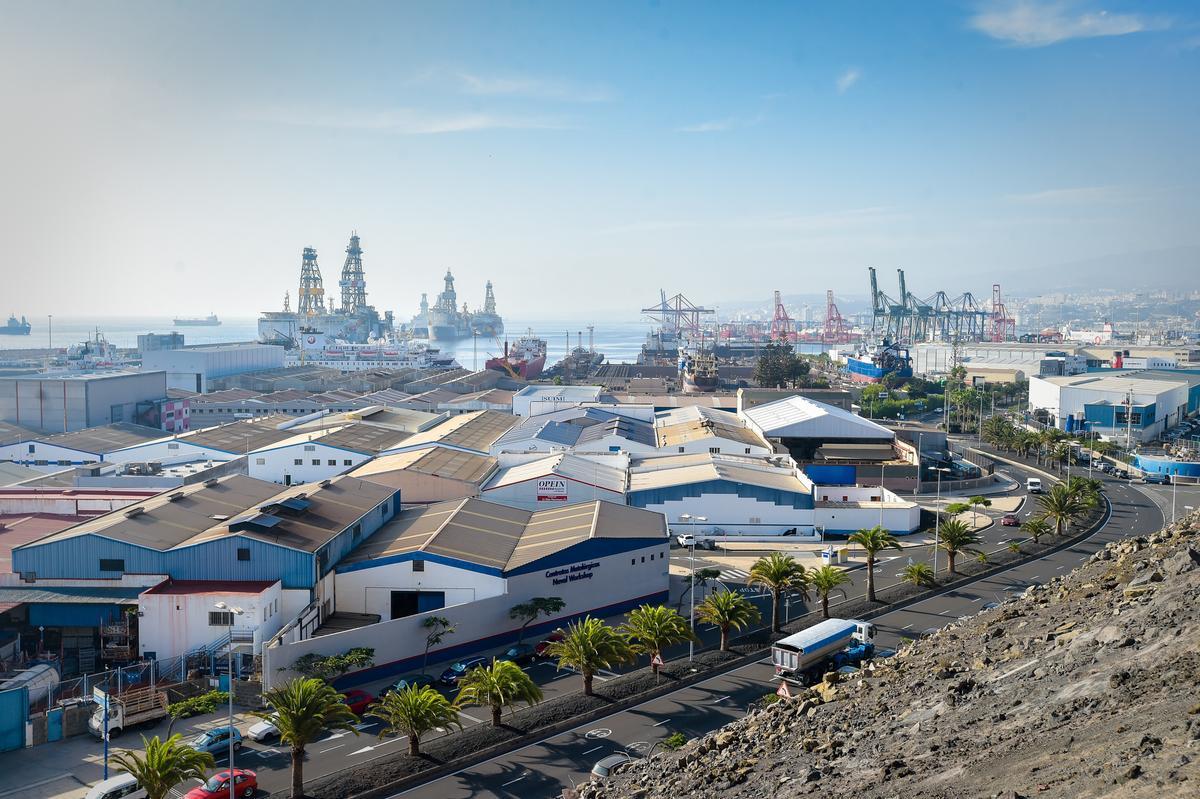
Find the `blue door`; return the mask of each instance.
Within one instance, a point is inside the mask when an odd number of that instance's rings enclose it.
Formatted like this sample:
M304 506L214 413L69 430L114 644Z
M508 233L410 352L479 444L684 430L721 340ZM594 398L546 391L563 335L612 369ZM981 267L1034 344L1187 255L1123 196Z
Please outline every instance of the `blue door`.
M0 751L10 751L25 747L25 728L28 716L28 688L23 687L0 692Z

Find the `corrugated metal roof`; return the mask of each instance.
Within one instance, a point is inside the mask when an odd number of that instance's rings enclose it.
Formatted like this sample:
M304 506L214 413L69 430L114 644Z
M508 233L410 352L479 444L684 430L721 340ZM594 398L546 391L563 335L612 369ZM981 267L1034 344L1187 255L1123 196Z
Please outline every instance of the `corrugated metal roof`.
M748 459L727 458L721 455L698 455L649 459L631 467L629 477L629 493L716 480L721 480L798 493L811 493L807 485L797 477L790 467L773 466L763 461L750 463Z
M362 453L375 454L396 447L412 434L388 428L364 424L351 424L321 436L314 440L320 443Z
M38 438L37 442L95 454L103 455L140 444L170 438L169 434L160 429L125 423L114 423L100 426Z
M770 449L770 445L753 430L749 429L735 413L711 408L690 406L658 413L656 425L659 446L670 447L716 438L733 441L743 445Z
M890 440L895 436L889 429L840 408L799 396L791 396L742 411L743 416L766 436L773 438L838 438Z
M660 514L614 503L594 501L543 511L531 512L472 498L467 498L404 511L341 562L346 565L392 556L419 552L439 555L505 572L523 566L592 538L667 538L665 518Z
M482 410L451 417L441 424L417 434L403 443L405 448L437 443L465 448L485 455L493 444L520 421L518 417L498 411Z
M137 596L144 590L144 586L100 587L54 587L48 586L33 588L15 587L0 587L0 603L7 604L51 603L92 604L127 604L136 600Z
M278 425L294 421L292 417L280 414L250 420L239 421L195 431L178 436L178 440L202 447L209 447L232 453L242 453L260 449L283 441L297 435L297 430L282 428Z
M479 484L496 469L497 462L494 457L436 446L431 446L421 449L380 456L351 471L350 476L386 483L386 475L391 472L406 471L470 483Z
M626 474L624 469L618 469L589 459L566 453L558 453L547 457L541 458L501 469L488 484L485 490L500 488L551 475L556 475L611 491L623 493L626 485Z
M34 440L45 436L46 434L27 428L2 421L0 421L0 445L5 445Z

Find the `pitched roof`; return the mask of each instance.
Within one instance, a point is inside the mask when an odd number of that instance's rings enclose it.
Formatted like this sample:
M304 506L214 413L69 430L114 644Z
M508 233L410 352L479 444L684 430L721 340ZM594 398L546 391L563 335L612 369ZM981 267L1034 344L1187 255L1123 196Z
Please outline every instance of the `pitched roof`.
M551 475L556 475L610 491L624 493L626 485L626 470L567 453L556 454L503 468L488 483L485 490L496 489Z
M895 437L892 431L874 422L840 408L800 396L794 395L741 411L742 415L751 426L759 430L765 437L778 438L837 438L891 440Z
M179 441L236 454L257 450L280 442L297 435L297 431L289 428L280 428L281 424L293 422L294 418L281 414L277 414L249 420L239 421L193 431L177 437Z
M497 468L497 461L494 457L442 447L434 446L420 449L379 456L351 471L349 475L390 485L386 475L396 472L411 472L469 483L480 484Z
M762 459L733 457L717 454L695 454L648 459L630 467L628 493L718 480L798 493L811 493L810 487L796 475L792 467L776 466Z
M45 434L32 429L9 423L9 422L0 421L0 445L5 445L34 440L45 435Z
M450 417L443 423L416 434L402 444L406 448L412 448L423 445L438 444L466 449L486 454L493 444L521 420L517 416L497 411L483 410Z
M365 564L372 560L405 554L428 553L482 566L501 573L521 567L590 539L608 538L665 539L667 534L665 520L661 514L614 503L594 501L543 511L525 511L474 498L468 498L405 510L342 561L342 565Z
M698 406L688 406L662 412L657 415L656 426L659 446L670 447L716 438L734 441L744 445L770 449L770 445L753 430L749 429L735 413L717 409Z
M37 442L99 455L103 455L137 445L171 437L161 429L121 422L37 438Z

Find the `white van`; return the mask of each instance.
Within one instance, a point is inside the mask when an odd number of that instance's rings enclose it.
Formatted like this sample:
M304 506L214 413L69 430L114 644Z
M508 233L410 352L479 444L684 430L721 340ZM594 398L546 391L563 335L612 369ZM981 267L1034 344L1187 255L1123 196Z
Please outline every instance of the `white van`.
M91 788L86 795L85 799L145 799L148 794L138 783L134 775L123 773L102 781Z
M1040 478L1028 478L1026 484L1027 492L1031 494L1039 494L1043 493L1043 486Z

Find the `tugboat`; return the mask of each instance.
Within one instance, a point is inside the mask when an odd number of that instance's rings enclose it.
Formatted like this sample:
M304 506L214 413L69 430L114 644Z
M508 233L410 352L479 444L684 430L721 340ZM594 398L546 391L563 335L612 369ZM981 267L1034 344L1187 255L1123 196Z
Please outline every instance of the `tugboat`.
M893 375L898 378L912 378L913 372L908 349L885 338L877 347L865 349L847 359L846 374L852 382L878 383L883 381L886 376Z
M680 362L680 372L685 392L715 392L719 386L720 380L716 359L711 352L702 349L693 355L689 353L684 355Z
M10 315L6 326L0 328L0 334L7 335L30 335L32 327L23 315L19 322L14 315Z

